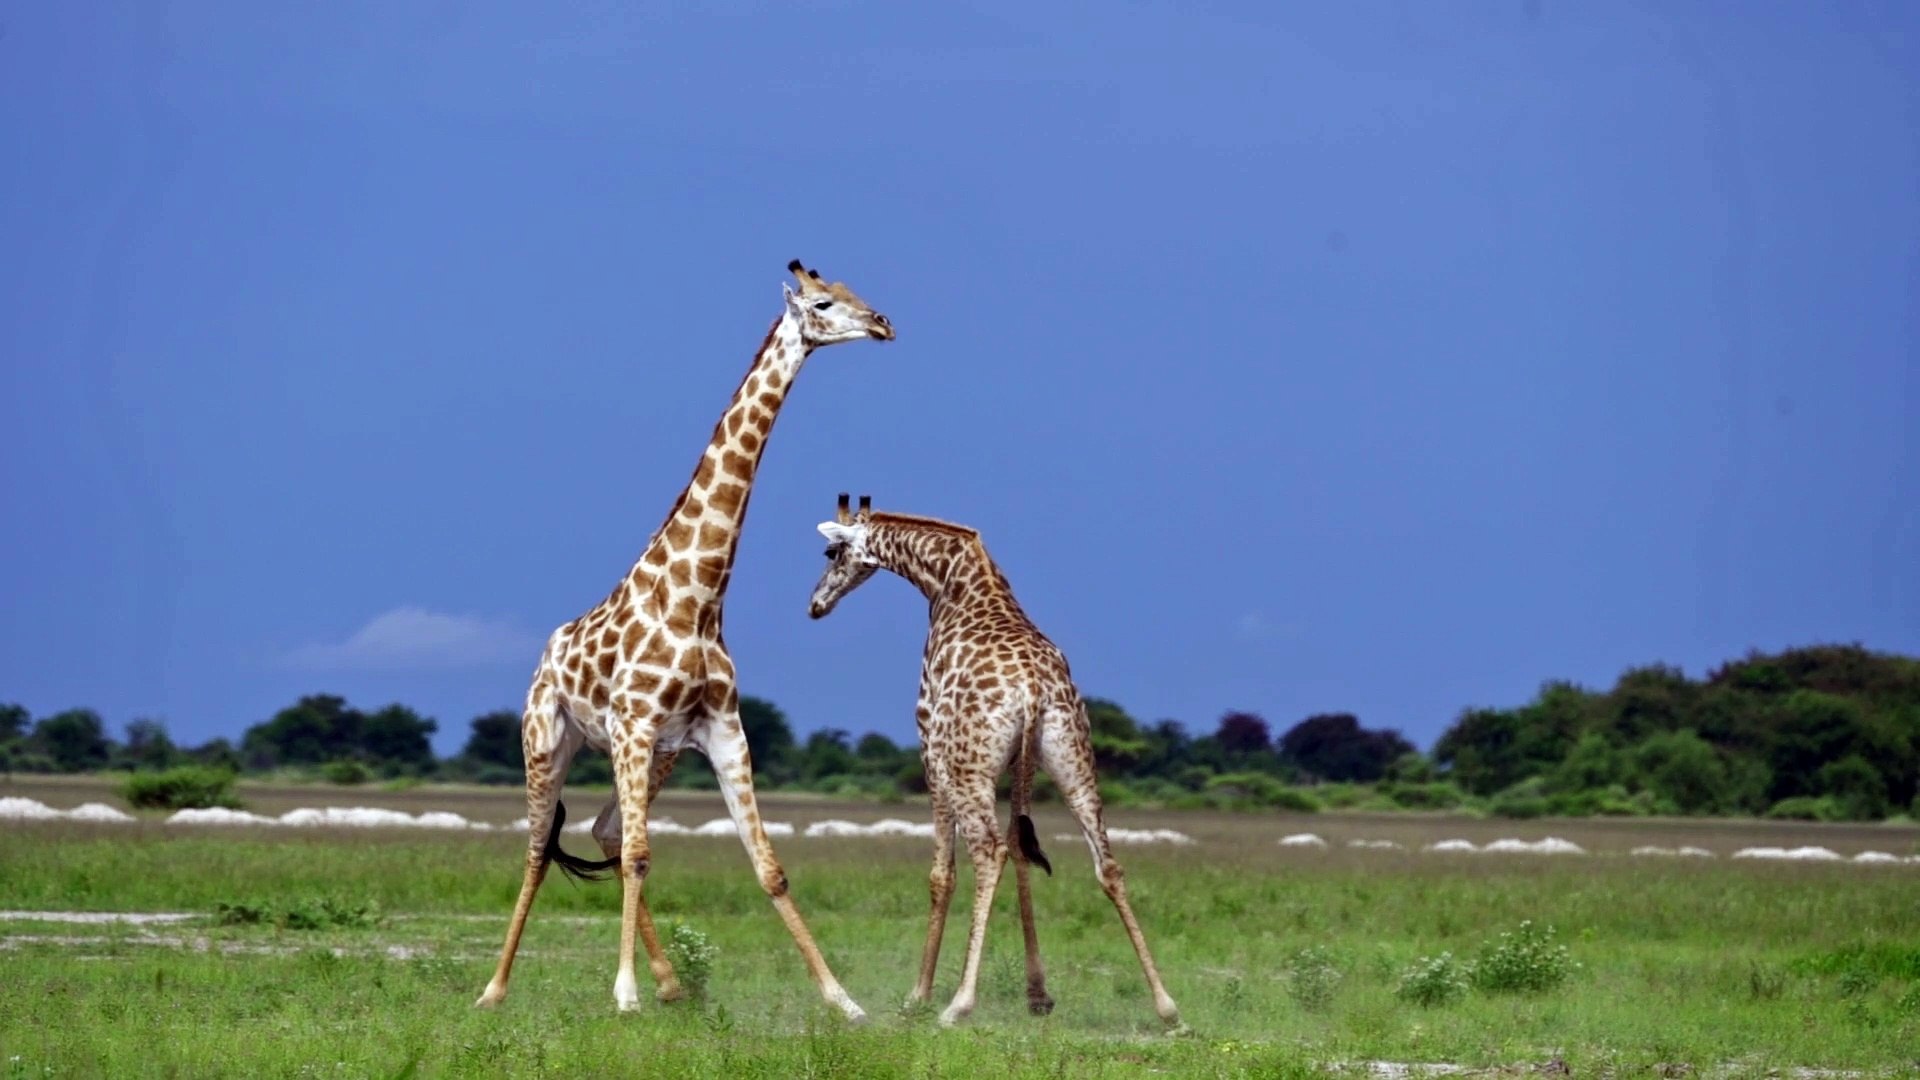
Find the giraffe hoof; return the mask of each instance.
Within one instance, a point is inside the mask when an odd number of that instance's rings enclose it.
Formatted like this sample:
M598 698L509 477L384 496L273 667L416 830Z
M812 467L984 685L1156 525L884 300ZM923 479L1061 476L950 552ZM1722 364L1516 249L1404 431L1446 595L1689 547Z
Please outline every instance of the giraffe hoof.
M675 983L660 986L656 991L656 1000L662 1003L671 1003L685 1000L688 996L683 987Z
M505 998L505 990L498 990L490 985L474 1003L474 1008L485 1009L490 1009L498 1005Z
M1029 996L1028 1006L1031 1014L1037 1016L1048 1016L1054 1010L1055 1002L1050 996L1043 993L1036 996Z

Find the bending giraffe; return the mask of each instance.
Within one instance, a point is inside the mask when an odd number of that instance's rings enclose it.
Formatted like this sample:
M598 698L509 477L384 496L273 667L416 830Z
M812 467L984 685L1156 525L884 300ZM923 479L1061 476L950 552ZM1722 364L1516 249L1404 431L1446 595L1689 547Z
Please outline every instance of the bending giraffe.
M822 996L852 1020L865 1016L832 974L789 895L789 885L766 834L754 797L749 754L739 715L735 671L722 635L722 606L757 467L779 410L808 356L817 348L863 339L894 340L892 324L840 283L827 284L796 260L788 265L800 287L783 286L785 305L718 424L690 482L635 564L603 602L553 632L528 690L522 728L530 832L523 879L496 972L476 1004L488 1007L502 1001L524 924L551 861L570 873L585 874L618 866L623 889L620 948L613 995L620 1010L636 1008L635 937L643 939L661 1000L677 999L682 992L656 933L642 893L650 865L646 811L680 752L691 746L707 755L759 881L794 938ZM558 802L570 762L583 743L610 753L615 779L614 801L600 817L617 835L609 860L593 863L561 852L558 841L564 813Z
M1039 955L1027 867L1030 861L1052 874L1029 817L1035 765L1047 770L1082 829L1102 888L1116 908L1144 972L1158 1015L1171 1026L1179 1023L1178 1009L1165 989L1127 898L1122 869L1112 854L1097 786L1087 714L1063 654L1027 617L975 530L924 517L874 512L864 495L857 514L849 514L848 496L842 493L834 520L819 524L830 562L811 597L810 616L819 620L882 567L915 584L930 602L930 629L925 648L916 717L934 819L935 852L930 877L931 912L920 972L909 1001L923 1004L930 996L955 877L954 832L964 837L976 877L971 927L960 986L939 1019L951 1025L973 1010L987 920L1004 861L1013 857L1025 948L1029 1009L1037 1015L1053 1010ZM995 822L996 781L1012 764L1012 815L1004 837Z

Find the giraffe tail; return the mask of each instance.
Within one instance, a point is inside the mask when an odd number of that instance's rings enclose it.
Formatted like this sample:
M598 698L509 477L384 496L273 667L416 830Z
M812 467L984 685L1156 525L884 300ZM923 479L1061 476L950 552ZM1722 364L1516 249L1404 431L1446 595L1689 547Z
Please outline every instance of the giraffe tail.
M567 876L576 880L591 881L604 879L606 871L617 865L619 859L613 858L598 861L586 860L568 853L560 846L560 838L566 815L564 802L556 802L554 816L544 850L545 858L558 865Z
M1051 876L1051 863L1041 849L1032 819L1025 813L1017 815L1017 841L1027 861L1037 866Z
M1050 861L1041 849L1033 822L1027 811L1031 804L1031 793L1038 749L1038 726L1030 718L1022 734L1015 767L1013 796L1017 843L1026 861L1039 867L1051 877L1052 871Z

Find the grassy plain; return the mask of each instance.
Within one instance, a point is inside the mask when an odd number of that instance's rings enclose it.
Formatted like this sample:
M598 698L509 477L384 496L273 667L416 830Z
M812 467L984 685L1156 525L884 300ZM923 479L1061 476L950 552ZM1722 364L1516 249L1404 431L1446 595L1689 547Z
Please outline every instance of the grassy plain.
M839 976L874 1019L849 1029L819 1004L792 945L730 838L660 836L647 892L659 919L697 928L719 949L706 999L615 1016L611 1000L619 889L550 879L537 907L506 1004L492 1013L469 1007L488 976L517 883L522 837L506 832L6 823L0 826L0 910L193 913L180 924L97 926L14 918L0 923L0 1076L1304 1076L1375 1059L1525 1068L1560 1059L1577 1075L1657 1075L1661 1063L1744 1076L1801 1065L1915 1075L1920 1063L1920 868L1730 861L1731 849L1750 844L1914 851L1914 829L1685 822L1484 822L1445 818L1115 813L1113 825L1180 828L1197 844L1121 848L1136 908L1191 1033L1163 1036L1118 923L1058 810L1043 808L1038 826L1057 871L1036 881L1036 901L1055 1014L1028 1017L1010 880L999 896L975 1018L951 1032L898 1007L912 981L925 920L926 840L776 838L799 904ZM1529 919L1556 927L1574 966L1559 988L1537 994L1468 993L1449 1004L1421 1008L1395 995L1404 971L1423 956L1475 959L1485 942ZM523 812L515 793L479 789L403 791L249 788L241 794L260 813L324 804L448 810L501 824ZM1343 849L1346 838L1426 839L1551 835L1578 841L1593 856L1447 855ZM312 909L328 898L375 917L319 930L217 923L219 905ZM833 804L768 795L770 820L924 818L924 807ZM104 787L73 781L0 784L0 792L60 806L113 799ZM963 869L936 994L951 994L963 945L970 875ZM692 825L723 813L712 795L669 793L656 811ZM1710 846L1717 860L1626 858L1637 843ZM1334 841L1329 850L1280 848L1278 837L1306 830ZM596 792L569 793L576 820L598 808Z

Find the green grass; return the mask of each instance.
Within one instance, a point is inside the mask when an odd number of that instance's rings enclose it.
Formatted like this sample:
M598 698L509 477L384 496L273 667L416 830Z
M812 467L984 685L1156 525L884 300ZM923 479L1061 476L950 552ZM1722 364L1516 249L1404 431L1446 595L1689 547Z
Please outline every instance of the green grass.
M1057 873L1035 880L1039 930L1056 1012L1028 1017L1010 875L999 895L974 1019L951 1032L899 1009L914 975L926 918L926 841L776 839L798 903L837 974L874 1019L850 1030L819 1003L795 950L732 840L666 836L656 840L648 896L663 926L692 927L717 948L704 1000L615 1015L611 995L620 890L612 883L575 886L555 875L542 890L506 1003L493 1013L470 1008L489 975L519 879L518 835L11 824L0 835L0 909L201 912L192 923L143 927L0 922L13 946L0 953L0 1076L469 1076L1312 1076L1327 1063L1389 1060L1513 1066L1562 1058L1580 1075L1641 1073L1659 1062L1738 1066L1731 1076L1796 1065L1911 1071L1920 1041L1920 877L1913 870L1618 858L1448 857L1278 849L1273 819L1210 826L1192 848L1121 848L1135 907L1191 1034L1162 1035L1129 947L1079 845L1047 840ZM1444 951L1469 962L1526 920L1553 928L1570 961L1563 981L1523 993L1474 990L1432 1007L1396 995L1409 968ZM964 945L970 883L964 861L935 996L952 994ZM300 911L377 912L370 918L285 918ZM262 914L222 925L220 907Z

